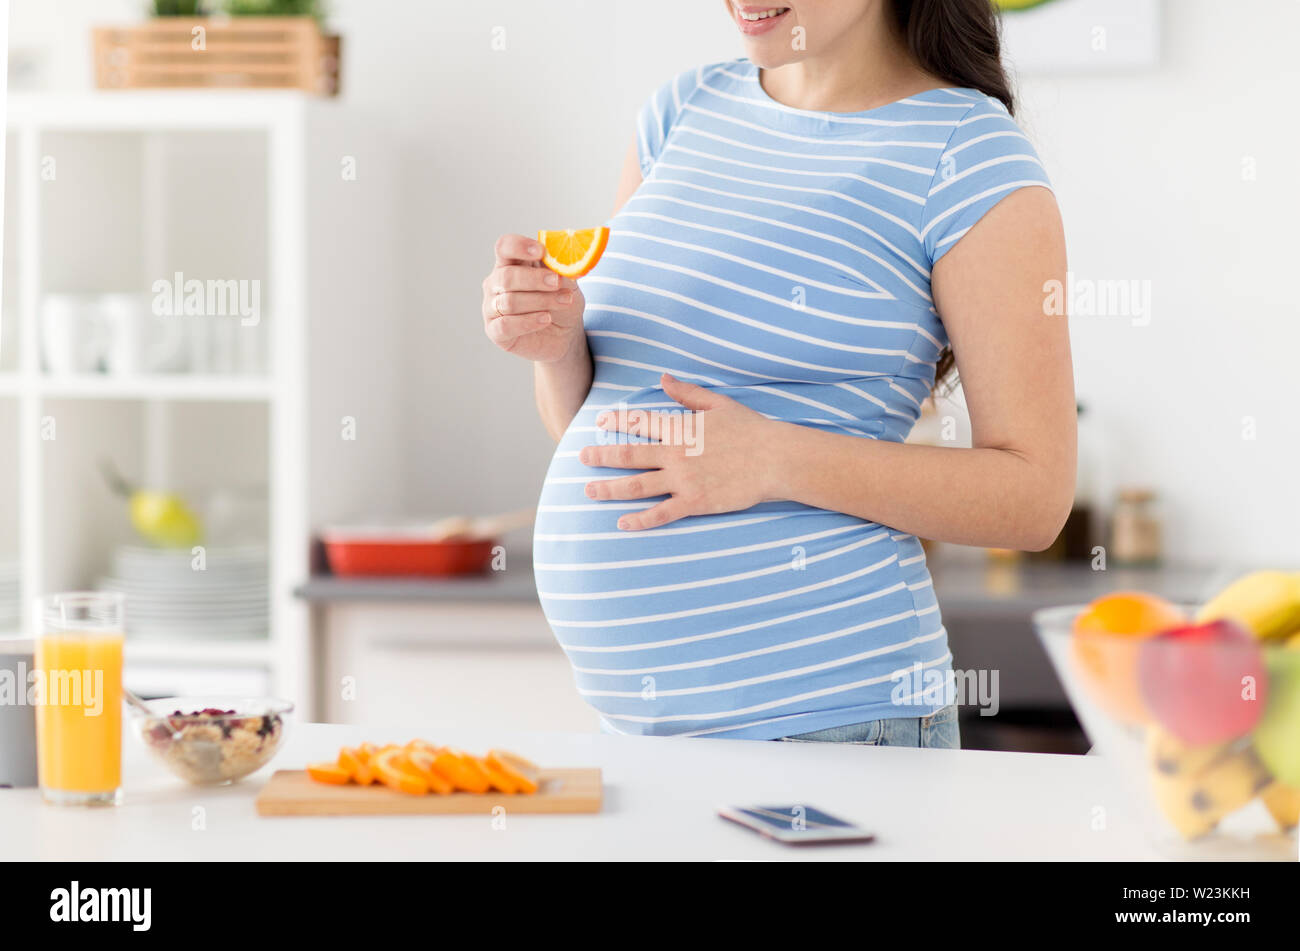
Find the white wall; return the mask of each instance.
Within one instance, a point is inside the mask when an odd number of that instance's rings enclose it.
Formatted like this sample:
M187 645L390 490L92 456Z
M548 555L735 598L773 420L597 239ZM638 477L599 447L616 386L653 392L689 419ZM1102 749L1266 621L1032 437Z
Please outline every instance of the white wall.
M1149 279L1152 292L1151 323L1077 317L1072 322L1078 393L1098 413L1113 446L1110 462L1118 480L1158 486L1167 499L1167 548L1173 557L1206 562L1225 558L1300 563L1300 433L1294 384L1300 344L1300 303L1289 285L1300 247L1293 216L1300 205L1300 138L1294 101L1300 82L1294 39L1300 32L1300 5L1253 0L1224 4L1206 0L1165 0L1162 65L1158 70L1127 75L1024 79L1024 118L1053 177L1064 213L1072 268L1083 279ZM1243 439L1245 417L1255 419L1256 439ZM1242 177L1253 160L1256 180Z
M1286 285L1297 243L1290 218L1300 203L1295 97L1300 75L1291 47L1300 30L1300 5L1264 0L1165 0L1161 67L1127 74L1022 78L1023 118L1052 173L1065 215L1073 270L1084 280L1150 280L1154 310L1148 327L1110 317L1073 320L1078 390L1111 437L1110 464L1117 481L1155 485L1166 497L1169 553L1184 560L1300 560L1299 435L1291 383L1300 346L1300 307ZM398 189L405 196L398 242L406 281L398 291L408 344L404 384L409 412L405 507L418 512L503 510L534 502L550 449L531 408L529 367L493 350L480 333L479 282L490 265L492 239L501 231L593 224L608 217L620 161L638 104L661 82L686 66L736 55L738 44L718 2L663 0L651 5L606 0L433 2L402 0L332 0L332 22L345 36L344 100L391 128ZM136 0L14 0L13 46L55 44L49 84L70 89L89 85L87 23L137 15ZM1258 438L1243 440L1243 417L1254 417ZM495 27L504 27L506 50L491 49ZM1246 159L1255 160L1256 180L1242 179Z

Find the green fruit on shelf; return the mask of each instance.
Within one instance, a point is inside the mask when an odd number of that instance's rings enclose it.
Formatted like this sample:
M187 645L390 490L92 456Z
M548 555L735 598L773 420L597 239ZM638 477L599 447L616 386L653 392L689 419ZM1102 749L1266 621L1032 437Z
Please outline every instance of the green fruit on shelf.
M130 495L129 508L132 525L141 536L162 547L191 547L202 539L202 529L198 518L188 507L182 498L174 493L144 490L137 490Z
M1270 691L1264 712L1253 733L1253 741L1260 758L1273 776L1287 786L1300 789L1300 649L1289 645L1284 648L1271 651L1266 659L1270 678Z
M1239 578L1204 605L1196 616L1197 623L1221 619L1232 619L1248 628L1261 640L1283 639L1300 630L1300 573L1277 571L1258 571Z
M150 542L162 547L188 548L198 544L203 536L201 521L180 495L171 492L141 489L131 486L108 462L102 462L101 470L111 489L120 496L128 500L128 511L131 524L140 535Z

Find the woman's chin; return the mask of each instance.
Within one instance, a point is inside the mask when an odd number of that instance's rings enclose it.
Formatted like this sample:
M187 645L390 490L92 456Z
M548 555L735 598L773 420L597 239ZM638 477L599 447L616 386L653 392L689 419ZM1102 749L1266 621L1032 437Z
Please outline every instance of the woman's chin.
M754 43L744 44L747 59L757 67L761 69L775 69L798 61L799 54L784 44Z

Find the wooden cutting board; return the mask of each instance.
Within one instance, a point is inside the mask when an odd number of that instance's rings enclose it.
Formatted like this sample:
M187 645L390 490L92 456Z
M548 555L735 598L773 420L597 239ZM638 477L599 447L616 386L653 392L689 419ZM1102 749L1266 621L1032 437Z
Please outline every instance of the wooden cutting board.
M597 768L540 770L538 793L527 795L453 793L449 795L408 795L380 785L364 786L355 785L337 786L314 781L303 771L276 771L256 797L257 813L262 816L424 815L449 814L491 814L495 807L503 807L508 814L593 813L600 811L602 802L601 770Z

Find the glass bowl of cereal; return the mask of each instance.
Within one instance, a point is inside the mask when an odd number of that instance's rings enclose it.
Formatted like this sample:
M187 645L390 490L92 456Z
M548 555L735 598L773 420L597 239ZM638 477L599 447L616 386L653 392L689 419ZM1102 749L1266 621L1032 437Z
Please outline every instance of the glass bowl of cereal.
M147 749L176 776L193 784L214 785L233 783L258 770L272 758L281 746L293 704L280 699L219 696L182 696L145 701L144 705L150 712L133 710L136 731Z

